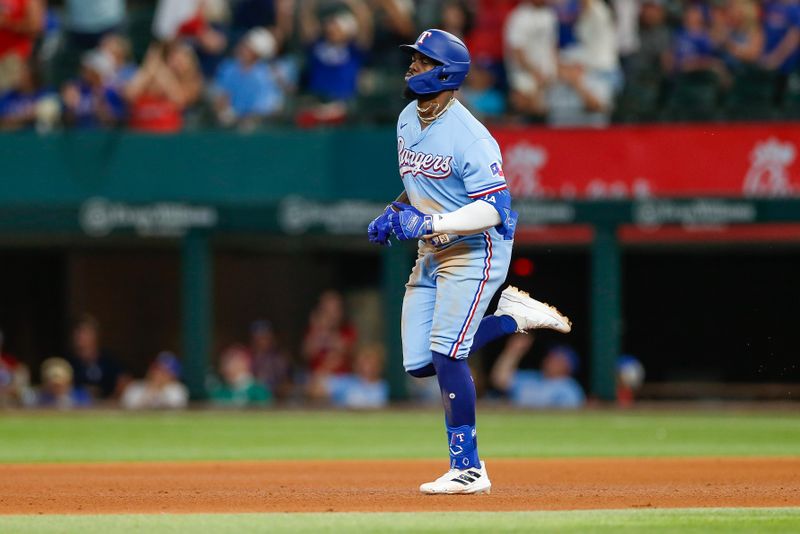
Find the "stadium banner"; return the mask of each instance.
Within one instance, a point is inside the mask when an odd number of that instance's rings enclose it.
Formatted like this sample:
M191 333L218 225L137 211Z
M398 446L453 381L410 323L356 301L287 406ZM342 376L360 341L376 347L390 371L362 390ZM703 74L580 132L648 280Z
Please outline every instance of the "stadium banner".
M623 126L601 130L589 129L571 129L567 130L513 127L493 128L492 132L502 148L504 173L515 198L556 198L573 199L675 197L767 197L800 196L800 163L798 156L800 145L800 128L797 124L775 123L723 124Z

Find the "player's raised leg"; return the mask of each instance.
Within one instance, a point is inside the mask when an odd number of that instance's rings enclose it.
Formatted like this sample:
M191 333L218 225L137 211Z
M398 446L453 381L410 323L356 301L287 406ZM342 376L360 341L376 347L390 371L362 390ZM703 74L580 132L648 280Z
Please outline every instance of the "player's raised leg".
M502 293L496 310L493 315L486 316L482 320L474 338L471 350L476 351L491 341L516 332L525 333L534 329L551 329L568 334L571 330L571 321L556 308L533 298L527 293L513 286L508 286Z

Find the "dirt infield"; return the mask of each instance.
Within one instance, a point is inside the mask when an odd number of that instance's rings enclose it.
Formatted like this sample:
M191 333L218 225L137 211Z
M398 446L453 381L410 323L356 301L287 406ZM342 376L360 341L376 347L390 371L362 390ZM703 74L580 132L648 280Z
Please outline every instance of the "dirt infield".
M445 465L440 461L335 461L159 463L31 465L0 465L0 514L102 513L368 511L519 510L666 507L800 506L800 458L768 459L744 458L736 459L621 459L495 460L488 463L494 486L491 495L456 497L419 495L418 484L441 474Z

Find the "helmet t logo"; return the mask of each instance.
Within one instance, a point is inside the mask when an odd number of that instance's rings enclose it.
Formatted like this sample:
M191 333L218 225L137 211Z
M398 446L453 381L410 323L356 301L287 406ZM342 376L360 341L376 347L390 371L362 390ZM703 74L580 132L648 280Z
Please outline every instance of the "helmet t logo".
M417 43L418 44L422 44L426 38L432 35L433 34L429 31L424 31L419 37Z

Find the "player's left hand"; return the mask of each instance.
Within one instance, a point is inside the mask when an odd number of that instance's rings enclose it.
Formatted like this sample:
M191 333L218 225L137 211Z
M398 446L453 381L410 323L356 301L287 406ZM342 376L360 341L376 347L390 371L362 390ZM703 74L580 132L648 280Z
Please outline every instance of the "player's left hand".
M391 246L391 241L389 240L392 230L392 226L389 217L394 211L391 206L387 206L382 214L374 219L368 226L368 238L370 242L385 246Z
M392 205L398 211L389 215L389 220L391 223L392 229L397 238L402 241L419 238L426 235L433 233L432 216L423 213L410 205L399 202L393 202Z

